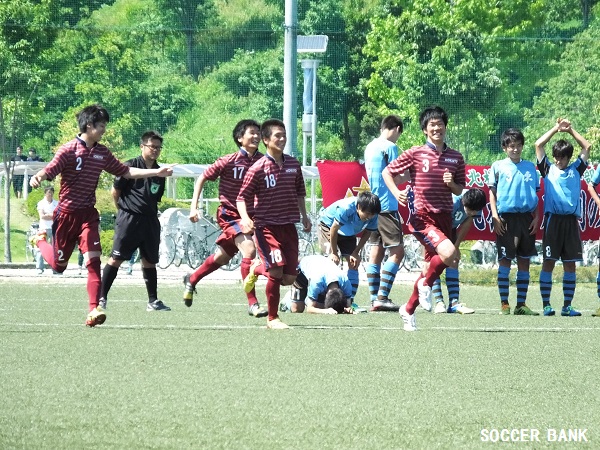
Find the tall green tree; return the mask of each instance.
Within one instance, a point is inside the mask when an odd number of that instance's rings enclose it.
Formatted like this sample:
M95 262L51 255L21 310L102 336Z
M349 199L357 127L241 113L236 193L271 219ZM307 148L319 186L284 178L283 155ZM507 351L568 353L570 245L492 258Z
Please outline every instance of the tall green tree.
M528 124L526 132L532 142L549 129L558 117L568 118L576 129L595 145L600 138L600 93L597 87L600 83L600 20L594 19L586 30L575 36L557 61L553 63L556 75L540 85L543 91L535 100L531 108L525 111L525 119ZM598 155L592 152L592 160L598 160Z
M4 262L11 262L12 258L10 248L10 207L11 155L20 139L24 123L37 114L38 105L32 103L36 89L45 77L42 60L44 53L52 43L56 33L48 29L51 13L52 1L38 2L23 0L7 0L0 3L0 148L5 176L4 193L5 208L4 227Z
M196 79L198 75L196 64L195 43L195 38L199 29L204 29L214 10L214 5L212 0L156 0L159 9L164 15L165 19L171 23L183 33L185 40L186 62L187 73Z

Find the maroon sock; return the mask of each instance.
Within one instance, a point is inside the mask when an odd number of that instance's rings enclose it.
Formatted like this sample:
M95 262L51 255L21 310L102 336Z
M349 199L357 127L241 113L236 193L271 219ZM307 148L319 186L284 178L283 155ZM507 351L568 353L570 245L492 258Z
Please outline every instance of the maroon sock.
M268 309L268 321L273 320L278 318L278 311L280 299L280 293L281 279L272 278L270 275L267 280L266 289L266 293Z
M417 279L414 285L413 292L410 297L406 305L406 311L410 314L414 314L414 313L416 309L419 305L418 296L418 282L424 277L422 273L421 273Z
M190 283L194 286L203 278L216 270L221 267L215 260L214 254L211 254L202 264L198 269L191 274L190 279Z
M431 287L436 279L440 278L440 276L447 266L442 260L439 255L436 255L431 259L428 271L425 277L425 284Z
M101 278L101 263L100 258L94 257L88 261L87 266L88 273L87 284L87 289L89 301L89 309L90 311L98 306L100 296Z
M243 258L241 264L240 269L242 280L244 280L249 273L251 264L253 260L250 258ZM251 306L256 303L258 303L258 298L257 300L255 289L251 289L253 290L247 293L248 305Z
M265 269L265 265L261 262L258 266L255 267L254 272L255 275L268 277L269 275L268 270Z

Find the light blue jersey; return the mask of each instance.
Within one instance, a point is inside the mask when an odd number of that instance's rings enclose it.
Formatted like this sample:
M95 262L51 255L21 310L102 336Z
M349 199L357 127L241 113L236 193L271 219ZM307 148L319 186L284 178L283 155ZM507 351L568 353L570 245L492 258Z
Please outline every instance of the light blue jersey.
M497 209L499 214L506 213L522 213L533 212L537 206L538 202L538 198L537 193L540 189L539 178L537 174L535 165L532 162L523 160L516 164L511 161L509 157L503 160L494 162L491 167L488 187L496 189Z
M452 228L456 229L466 221L469 217L466 211L462 202L462 198L464 194L467 190L463 190L463 192L459 195L452 194L453 204L453 212L452 210L453 223ZM480 218L482 213L479 211L477 216L473 216L476 219Z
M353 297L353 291L351 283L345 273L332 261L328 258L322 255L310 255L303 257L300 261L299 266L300 270L308 280L308 286L307 299L314 301L318 299L319 295L325 293L329 284L334 282L338 282L340 288L348 299Z
M366 221L361 220L357 211L357 197L347 197L333 203L328 207L320 211L320 221L330 228L336 220L340 225L339 234L345 236L354 236L366 229L369 231L377 231L377 215Z
M367 145L364 156L366 172L372 193L378 196L381 203L381 212L398 211L398 201L390 192L383 179L382 174L383 169L391 162L398 157L398 147L392 142L383 138L377 138Z
M579 157L565 169L561 170L545 156L543 160L537 164L544 181L544 213L564 215L574 215L581 218L581 204L580 200L581 186L581 178L588 165Z
M600 164L598 164L596 168L592 177L591 182L594 186L598 186L600 183Z

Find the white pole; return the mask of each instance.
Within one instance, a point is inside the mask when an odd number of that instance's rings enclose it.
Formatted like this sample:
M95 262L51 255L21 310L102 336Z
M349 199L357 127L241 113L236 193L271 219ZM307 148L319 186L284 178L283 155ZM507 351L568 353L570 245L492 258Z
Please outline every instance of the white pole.
M285 0L284 45L284 90L283 121L285 125L287 134L287 142L284 153L295 156L297 155L297 103L296 99L297 63L297 0Z

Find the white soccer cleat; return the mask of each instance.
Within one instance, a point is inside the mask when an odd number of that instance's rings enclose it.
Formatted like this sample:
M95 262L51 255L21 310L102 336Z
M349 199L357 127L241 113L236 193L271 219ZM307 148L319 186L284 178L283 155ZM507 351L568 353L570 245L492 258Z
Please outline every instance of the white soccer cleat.
M443 301L439 302L436 302L433 313L436 314L446 313L446 307Z
M431 287L424 285L426 279L422 278L417 282L418 294L418 298L420 306L425 310L429 312L433 311L432 310L431 293Z
M447 312L449 313L468 314L472 314L476 311L475 310L466 306L465 304L461 303L455 303L450 305L453 305L449 307Z
M409 314L406 310L406 304L405 304L400 307L399 312L401 316L404 323L404 330L407 331L417 331L416 323L415 314Z

